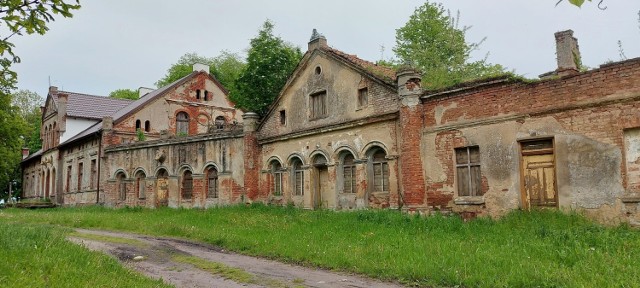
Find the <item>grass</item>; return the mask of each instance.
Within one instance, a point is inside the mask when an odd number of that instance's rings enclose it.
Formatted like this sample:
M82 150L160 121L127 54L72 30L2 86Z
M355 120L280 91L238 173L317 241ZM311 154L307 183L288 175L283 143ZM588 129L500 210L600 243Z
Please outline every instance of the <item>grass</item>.
M158 280L152 280L144 277L121 266L118 261L101 253L89 251L66 240L63 229L37 224L12 224L0 220L0 244L1 249L0 274L0 287L171 287Z
M465 222L456 217L433 216L429 217L412 216L392 211L361 211L355 212L307 211L290 208L255 205L250 207L236 206L205 210L167 209L154 210L134 208L115 210L97 207L38 210L7 209L0 211L0 223L42 223L74 227L120 230L152 235L182 237L202 241L245 254L277 259L288 262L358 273L385 280L396 280L405 284L425 286L508 287L640 287L640 271L637 267L640 256L640 232L624 226L609 228L594 224L578 214L565 214L555 211L542 211L527 213L516 211L498 220L482 219Z
M73 232L69 232L68 236L84 239L97 241L102 242L106 242L118 244L125 244L134 246L139 247L145 247L149 246L145 243L136 239L123 238L104 235L93 234L85 233Z
M251 284L256 283L256 279L254 278L253 274L247 272L241 269L237 268L230 267L220 263L209 261L193 256L177 255L172 258L173 261L190 264L194 266L199 269L203 270L215 275L218 275L228 280L234 281L238 283Z

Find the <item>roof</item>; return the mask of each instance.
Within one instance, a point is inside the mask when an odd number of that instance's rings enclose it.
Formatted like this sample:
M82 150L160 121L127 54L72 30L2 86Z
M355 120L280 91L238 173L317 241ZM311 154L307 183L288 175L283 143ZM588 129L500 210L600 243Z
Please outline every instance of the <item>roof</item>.
M68 94L67 106L66 107L66 113L68 117L73 117L95 119L102 119L103 117L110 116L117 111L130 104L132 100L119 99L102 96L91 95L64 91L57 91L51 95L54 102L58 107L58 95L62 93Z
M395 84L396 78L396 71L392 68L375 64L375 63L362 59L352 54L348 54L341 51L328 46L321 46L321 50L338 58L346 61L362 69L366 73L373 77L388 83Z
M43 153L43 149L41 149L29 155L24 159L21 160L21 162L25 162L33 159L42 155Z

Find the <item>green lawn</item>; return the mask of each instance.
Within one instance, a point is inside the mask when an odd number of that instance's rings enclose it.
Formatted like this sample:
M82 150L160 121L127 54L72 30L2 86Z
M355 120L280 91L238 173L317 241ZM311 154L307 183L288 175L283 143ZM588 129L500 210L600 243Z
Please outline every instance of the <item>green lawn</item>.
M6 218L0 217L0 287L144 287L171 287L159 281L151 280L122 267L118 261L101 253L89 251L66 240L64 230L59 228L37 224L21 224L9 223ZM2 216L7 212L0 210Z
M206 210L164 209L127 209L113 210L99 207L44 210L24 210L10 209L0 210L0 223L41 223L77 227L128 231L154 235L182 237L206 242L245 254L262 256L307 265L360 273L382 279L398 280L406 284L445 286L494 287L636 287L640 286L640 232L626 227L606 228L591 222L576 214L568 215L553 211L546 211L526 213L516 211L499 220L479 219L466 223L455 217L417 217L390 211L335 212L329 211L305 211L296 209L255 205L250 207L237 206Z

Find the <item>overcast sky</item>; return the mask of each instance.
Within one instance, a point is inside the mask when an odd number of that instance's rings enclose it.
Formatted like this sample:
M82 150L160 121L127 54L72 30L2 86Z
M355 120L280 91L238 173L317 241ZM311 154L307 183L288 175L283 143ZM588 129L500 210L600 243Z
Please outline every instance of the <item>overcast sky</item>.
M46 36L29 35L10 38L16 45L15 51L23 61L15 66L19 79L18 88L33 90L46 97L48 83L68 91L107 96L110 91L121 88L151 87L181 55L191 51L210 58L216 56L223 50L245 54L250 39L254 37L264 21L270 18L275 24L275 34L305 51L313 28L325 35L330 46L371 61L392 57L396 29L404 25L416 7L425 2L417 0L336 0L313 1L293 0L238 0L232 1L210 0L186 0L178 1L156 0L81 1L82 7L71 19L57 17ZM640 29L638 19L640 0L604 0L605 11L597 9L597 3L587 3L580 9L566 3L555 6L556 0L442 0L443 5L454 12L460 11L462 25L472 26L467 35L467 42L477 42L486 36L486 40L473 57L480 58L489 53L488 62L501 64L528 78L536 78L539 74L556 69L553 32L572 29L578 39L584 64L593 68L609 60L620 61L618 43L620 39L625 55L630 58L640 57Z

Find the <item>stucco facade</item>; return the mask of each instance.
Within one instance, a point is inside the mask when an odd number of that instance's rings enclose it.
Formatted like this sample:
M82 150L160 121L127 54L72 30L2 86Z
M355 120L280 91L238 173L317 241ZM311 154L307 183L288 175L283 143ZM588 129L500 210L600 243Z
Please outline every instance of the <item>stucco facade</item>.
M465 217L487 216L498 217L514 209L550 208L582 211L604 223L640 223L640 149L640 59L608 64L590 71L578 72L580 52L571 31L556 32L558 68L538 81L526 81L511 77L500 77L465 83L442 90L428 91L421 88L421 74L408 66L395 71L328 47L326 38L315 33L303 58L264 117L235 109L224 88L200 65L195 65L193 73L165 87L155 90L99 119L90 127L50 146L23 161L25 197L56 197L58 203L65 205L87 205L203 208L254 201L312 209L399 209L413 213L457 213ZM57 138L61 131L52 121L61 117L45 114L42 125ZM46 184L47 175L56 175Z

